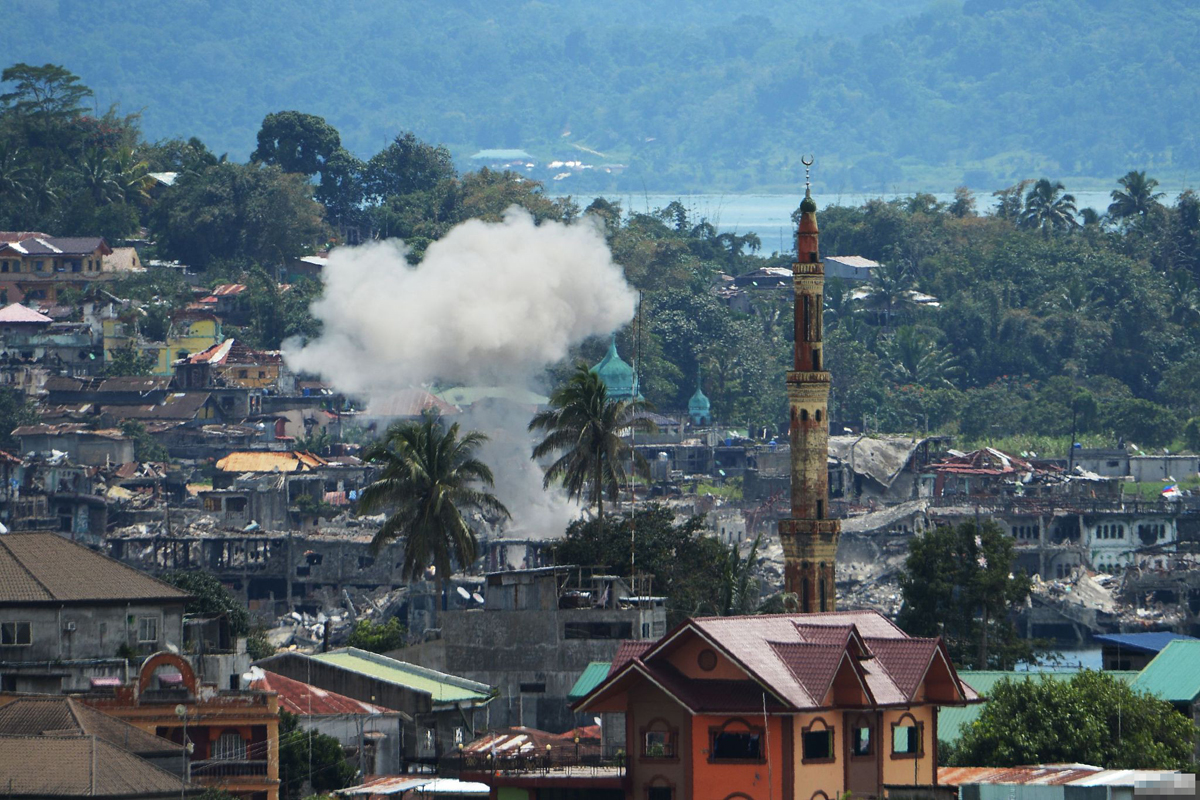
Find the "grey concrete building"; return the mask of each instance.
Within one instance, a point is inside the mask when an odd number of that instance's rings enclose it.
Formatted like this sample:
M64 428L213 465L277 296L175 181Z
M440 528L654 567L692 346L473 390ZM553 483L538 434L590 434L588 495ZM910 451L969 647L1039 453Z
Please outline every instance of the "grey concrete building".
M521 725L553 732L567 731L581 721L568 707L570 690L591 662L611 661L622 640L657 639L666 632L665 598L634 591L617 576L585 575L575 567L558 566L488 574L484 608L444 611L438 616L439 629L426 634L437 638L389 654L401 659L498 687L499 695L489 711L492 728Z
M183 645L183 613L188 594L53 533L34 532L0 535L0 690L51 693L87 689L116 678L124 683L128 678L128 657Z

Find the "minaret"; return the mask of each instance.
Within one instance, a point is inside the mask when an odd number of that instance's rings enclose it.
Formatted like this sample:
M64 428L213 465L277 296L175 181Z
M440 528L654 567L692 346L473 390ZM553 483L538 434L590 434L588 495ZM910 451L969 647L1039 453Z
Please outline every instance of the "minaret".
M797 258L793 265L795 342L793 367L786 379L790 412L791 518L779 521L779 531L785 557L784 591L798 595L800 611L807 613L836 610L835 561L840 525L839 520L828 518L828 400L831 374L824 370L822 353L824 271L818 248L817 206L812 198L807 171L810 158L806 164L806 187L796 239Z

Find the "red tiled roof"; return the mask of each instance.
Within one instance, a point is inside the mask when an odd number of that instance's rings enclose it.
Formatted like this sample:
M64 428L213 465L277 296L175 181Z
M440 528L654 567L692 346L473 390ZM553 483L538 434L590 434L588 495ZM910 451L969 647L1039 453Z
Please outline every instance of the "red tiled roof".
M876 639L868 638L867 643L902 695L906 698L911 698L923 678L938 647L938 640L925 638L891 639Z
M695 713L761 709L765 698L768 710L805 710L822 707L842 664L848 664L862 680L871 703L876 706L909 704L941 646L938 639L912 639L883 615L868 610L819 614L698 618L686 621L657 642L623 642L612 663L608 677L575 707L584 710L592 701L640 676L656 683ZM678 671L669 660L677 645L698 636L719 650L745 672L745 680L690 679ZM948 660L946 665L958 686L957 702L973 702L978 696L958 680Z
M295 680L276 673L263 670L263 678L252 681L250 689L275 692L278 696L279 708L300 716L322 716L346 714L372 714L397 713L388 708L360 701Z
M610 676L618 671L630 661L639 657L656 643L651 640L627 640L621 642L610 666L609 672Z

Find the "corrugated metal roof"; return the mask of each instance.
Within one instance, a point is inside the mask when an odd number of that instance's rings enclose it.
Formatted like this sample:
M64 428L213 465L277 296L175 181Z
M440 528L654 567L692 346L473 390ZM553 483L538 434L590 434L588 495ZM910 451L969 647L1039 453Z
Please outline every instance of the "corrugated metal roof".
M1052 764L1046 765L1007 767L943 767L938 769L938 784L948 786L959 786L973 784L1062 786L1109 786L1134 787L1151 785L1170 786L1188 791L1177 794L1194 795L1195 776L1171 770L1104 769L1086 764Z
M276 693L281 708L299 716L321 716L343 714L397 714L401 713L385 707L364 702L268 671L264 670L262 678L254 681L251 685L251 689L271 691Z
M995 685L1004 679L1040 679L1044 676L1052 680L1066 681L1078 674L1079 670L1043 672L1041 673L1001 671L958 671L959 678L969 685L982 697L989 696ZM982 703L960 707L940 707L938 714L938 738L952 744L957 744L966 728L980 717L983 707ZM1140 673L1136 671L1106 671L1107 674L1127 683L1133 683Z
M0 603L57 602L145 600L166 600L182 602L189 597L185 592L130 567L70 541L55 533L34 532L30 533L10 533L0 537Z
M220 471L237 473L256 472L307 472L328 465L324 459L311 453L295 451L282 452L266 451L237 451L217 461L216 466Z
M1142 691L1173 703L1192 703L1200 694L1200 640L1176 640L1168 644L1142 671L1131 687L1136 691Z
M590 663L574 684L568 694L568 700L573 701L580 699L588 694L607 677L611 662L596 661Z
M1126 650L1144 653L1159 653L1171 642L1177 640L1185 640L1200 641L1194 637L1166 631L1134 633L1095 635L1093 639L1104 644L1112 644Z
M357 673L385 680L430 695L434 703L447 703L488 701L492 696L492 689L487 685L354 648L345 648L312 656L317 659Z

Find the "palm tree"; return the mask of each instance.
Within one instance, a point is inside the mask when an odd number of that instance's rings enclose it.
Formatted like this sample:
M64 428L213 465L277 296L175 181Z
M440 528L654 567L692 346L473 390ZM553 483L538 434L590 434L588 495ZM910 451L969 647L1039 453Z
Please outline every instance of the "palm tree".
M83 155L79 163L73 169L96 205L105 205L121 198L121 190L112 159L101 148L89 148Z
M381 467L380 477L364 489L359 500L360 513L372 513L387 509L390 513L372 540L371 551L378 552L387 543L398 538L404 540L403 577L411 579L432 563L443 588L452 571L452 562L467 568L476 558L477 536L464 515L473 510L496 517L510 518L507 508L485 488L495 485L491 469L474 455L488 437L474 430L461 436L457 422L445 429L437 415L427 414L420 420L394 423L382 439L366 450L366 460Z
M1064 193L1066 187L1060 182L1052 183L1044 177L1036 182L1025 198L1025 207L1020 219L1021 226L1040 231L1048 238L1052 231L1069 230L1078 224L1075 218L1077 212L1074 195Z
M912 326L899 327L881 346L887 375L897 385L916 385L931 388L953 387L950 379L959 372L955 357L918 329Z
M872 270L871 278L865 287L866 294L862 299L864 308L875 313L882 324L889 325L899 309L912 304L915 287L915 277L909 267L904 263L894 262Z
M1153 191L1160 183L1155 179L1147 177L1145 171L1131 171L1117 181L1124 190L1114 190L1111 194L1112 202L1108 208L1108 214L1114 219L1123 219L1135 216L1145 217L1154 209L1160 205L1159 201L1165 194Z
M721 566L721 573L719 579L719 607L715 610L718 616L734 616L754 613L759 597L759 588L753 580L762 539L761 532L755 539L746 557L742 557L738 545L731 543L726 557Z
M581 500L586 495L589 503L597 507L597 518L603 519L604 494L616 501L621 486L627 479L624 464L625 459L632 458L634 469L643 474L649 472L645 460L620 437L624 430L652 432L657 428L652 421L638 413L650 408L643 400L621 400L610 398L603 380L585 364L580 363L569 379L552 394L549 409L535 415L528 426L530 431L547 431L546 437L534 447L532 455L535 460L560 454L545 470L544 487L548 488L556 481L561 481L571 497Z
M25 200L33 174L32 170L22 159L19 150L8 142L0 142L0 198L13 202L19 202Z
M143 205L150 201L149 191L155 180L149 176L149 163L139 158L129 146L122 146L111 159L116 183L122 199L127 203L136 202Z

